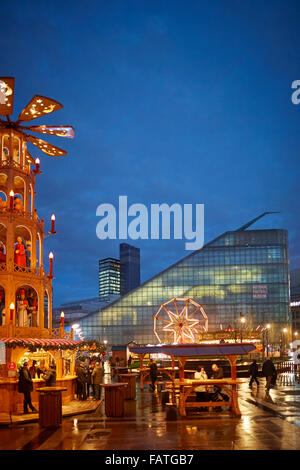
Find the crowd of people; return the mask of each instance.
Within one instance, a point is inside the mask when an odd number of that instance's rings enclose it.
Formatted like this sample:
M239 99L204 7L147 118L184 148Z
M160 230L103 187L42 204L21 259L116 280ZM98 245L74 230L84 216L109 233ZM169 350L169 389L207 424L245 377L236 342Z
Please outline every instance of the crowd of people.
M76 382L76 395L79 400L86 400L87 398L91 398L95 400L100 400L101 396L101 384L103 383L104 373L104 363L100 360L91 360L90 362L86 361L84 362L78 361L76 365L75 372L77 377Z
M78 400L86 400L89 398L96 400L100 400L101 396L101 385L104 380L104 364L102 359L97 357L82 361L78 360L75 365L76 383L76 395ZM33 390L33 384L32 379L39 378L45 380L45 386L52 387L56 386L56 367L54 363L50 363L49 367L45 367L44 361L38 363L34 360L32 361L25 361L19 369L18 391L24 395L24 414L28 413L29 409L34 413L38 412L31 403L31 393ZM212 385L203 384L196 387L196 401L200 402L219 401L228 401L229 398L216 384ZM276 383L276 369L271 358L269 358L263 362L261 375L266 378L266 383L265 387L268 392ZM258 378L259 374L259 368L255 359L249 366L249 371L250 380L249 385L250 389L255 381L258 389L260 385ZM150 385L152 391L155 391L158 377L158 368L156 362L151 358L149 363L151 384ZM206 381L209 377L203 366L199 365L193 377L200 381ZM221 379L224 377L223 368L213 363L212 370L211 379ZM220 412L220 408L216 407L215 410Z

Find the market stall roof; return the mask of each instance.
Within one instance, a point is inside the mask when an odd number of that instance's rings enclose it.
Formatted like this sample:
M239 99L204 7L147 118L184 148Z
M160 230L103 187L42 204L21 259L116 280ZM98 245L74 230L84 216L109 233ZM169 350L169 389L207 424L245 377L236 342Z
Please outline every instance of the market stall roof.
M138 346L130 347L129 348L132 353L139 354L155 354L159 353L179 357L206 356L216 356L239 355L244 355L257 349L253 343L226 343L198 344L194 343L192 344L178 344Z
M82 341L78 340L70 340L59 338L50 338L52 339L44 338L29 338L13 337L8 338L0 338L0 341L4 342L8 346L14 344L15 346L26 347L26 346L30 347L34 346L42 348L45 347L59 347L61 346L66 347L68 346L73 347L82 344Z

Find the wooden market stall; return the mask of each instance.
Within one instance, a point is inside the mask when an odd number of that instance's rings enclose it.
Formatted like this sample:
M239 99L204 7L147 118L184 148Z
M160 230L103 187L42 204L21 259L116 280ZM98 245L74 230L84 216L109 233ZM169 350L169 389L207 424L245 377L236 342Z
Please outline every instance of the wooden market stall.
M61 338L17 338L0 338L5 345L6 349L6 361L0 380L0 412L6 412L17 413L22 411L23 407L23 395L18 392L18 386L17 367L26 360L26 362L35 360L43 369L47 369L51 363L55 363L56 367L56 383L58 387L63 387L66 389L62 394L62 403L66 404L74 399L76 385L75 364L75 356L77 348L81 345L81 341ZM32 403L37 409L39 400L38 388L45 386L45 381L41 378L35 377L33 381Z
M243 382L237 379L236 374L236 361L238 356L246 355L255 350L257 348L251 343L224 343L220 344L214 343L210 344L204 343L193 343L189 344L158 345L131 347L130 351L138 355L140 360L140 367L141 387L142 389L145 376L145 369L143 363L146 354L164 354L170 356L172 360L173 373L168 370L158 369L160 372L164 372L171 377L173 391L170 395L170 401L177 405L182 416L186 416L186 407L194 408L205 407L228 406L234 415L239 416L241 415L238 404L238 384ZM198 357L202 358L207 357L224 357L229 361L231 369L231 374L230 378L218 379L212 379L205 381L201 381L184 378L184 369L186 361L191 357ZM229 401L211 402L189 402L188 398L199 385L217 386L225 391L229 397ZM179 381L175 380L175 359L178 359L179 369ZM174 403L175 391L176 386L179 392L179 400Z

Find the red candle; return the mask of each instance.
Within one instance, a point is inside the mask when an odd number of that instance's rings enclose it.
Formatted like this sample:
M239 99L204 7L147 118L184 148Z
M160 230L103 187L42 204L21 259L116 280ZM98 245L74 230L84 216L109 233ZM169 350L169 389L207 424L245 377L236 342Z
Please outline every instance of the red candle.
M52 279L53 275L53 254L54 253L50 252L49 257L49 277L51 277Z
M39 172L40 165L40 161L39 158L36 158L35 163L36 167L35 171L38 172Z
M52 214L51 219L51 233L55 233L55 216L56 215Z
M13 321L14 311L14 307L15 309L14 303L11 303L10 306L10 321Z
M11 190L9 195L10 197L10 210L13 210L14 206L14 192L15 191Z
M65 326L64 325L64 313L62 310L61 315L61 327Z

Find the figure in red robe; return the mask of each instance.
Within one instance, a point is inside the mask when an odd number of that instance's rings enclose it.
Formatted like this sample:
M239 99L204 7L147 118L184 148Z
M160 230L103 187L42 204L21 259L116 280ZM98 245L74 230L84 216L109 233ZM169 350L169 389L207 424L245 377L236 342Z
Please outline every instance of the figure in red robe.
M15 246L15 250L14 263L20 266L25 266L26 268L26 261L25 246L22 241L22 239L21 237L17 237L17 243Z

